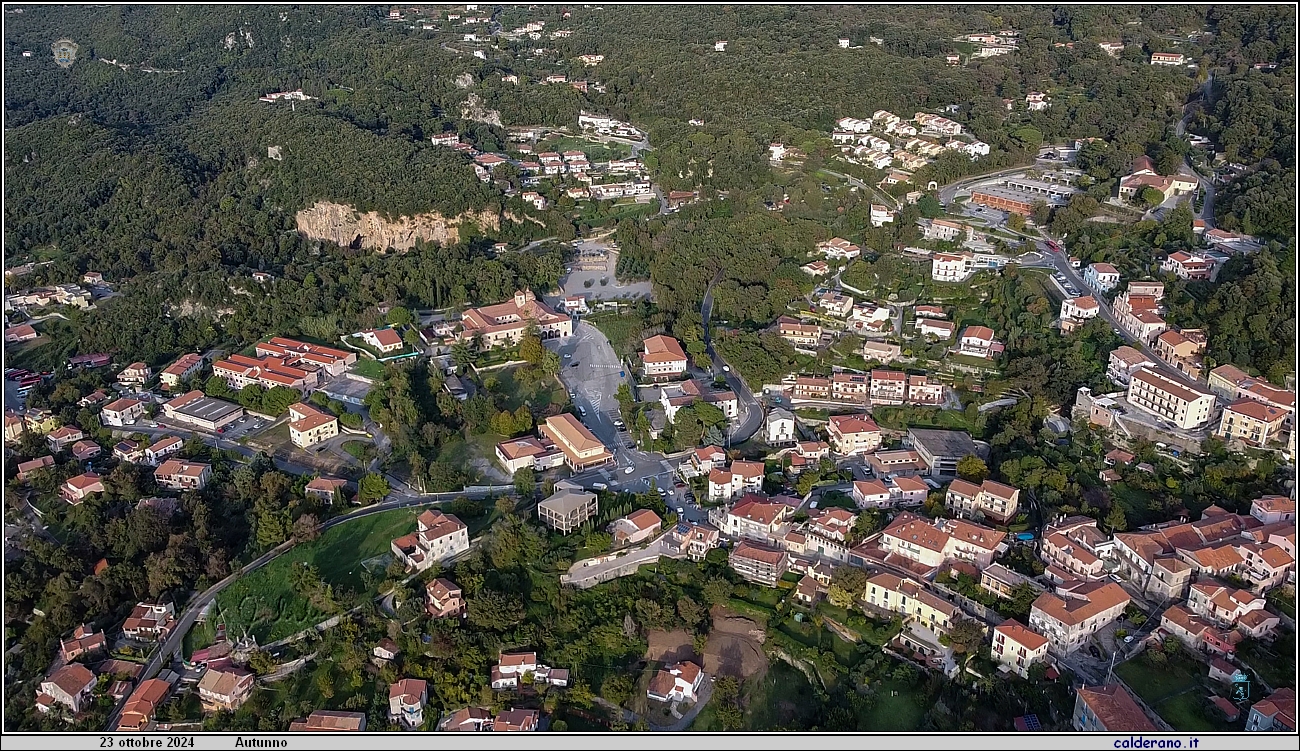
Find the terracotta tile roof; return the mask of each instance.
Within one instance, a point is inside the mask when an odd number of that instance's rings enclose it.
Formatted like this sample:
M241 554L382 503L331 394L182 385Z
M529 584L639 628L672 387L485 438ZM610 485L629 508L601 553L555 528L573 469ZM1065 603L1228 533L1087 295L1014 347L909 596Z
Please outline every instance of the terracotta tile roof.
M1014 619L1009 619L995 628L995 632L1003 634L1008 640L1012 640L1031 651L1035 651L1048 644L1048 640L1041 635L1031 630Z
M784 504L768 503L752 500L739 503L729 511L731 515L759 523L765 526L770 526L781 518L788 509Z
M1285 418L1289 413L1285 410L1262 403L1253 399L1243 398L1228 405L1225 409L1262 422L1271 423L1277 422Z
M1083 584L1073 590L1070 597L1064 598L1050 592L1040 595L1033 604L1032 608L1041 611L1047 616L1066 625L1076 625L1102 612L1128 603L1131 599L1120 586L1112 582Z
M639 529L643 531L663 523L659 516L649 509L641 509L630 514L625 518Z
M1142 709L1127 692L1118 684L1090 688L1086 686L1077 689L1079 698L1085 703L1108 732L1154 732L1159 730L1146 716Z
M732 556L759 561L771 565L776 565L786 555L784 551L775 550L743 541L733 549Z

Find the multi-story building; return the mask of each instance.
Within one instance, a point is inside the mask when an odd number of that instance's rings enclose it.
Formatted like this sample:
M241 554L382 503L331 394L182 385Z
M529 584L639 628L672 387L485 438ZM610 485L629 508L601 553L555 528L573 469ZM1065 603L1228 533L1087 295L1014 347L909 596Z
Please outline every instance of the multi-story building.
M1125 345L1117 348L1110 353L1107 370L1107 377L1114 383L1125 386L1129 384L1132 373L1143 367L1154 367L1155 362L1134 348Z
M869 605L880 610L900 614L906 622L921 625L938 634L946 633L959 613L958 608L930 592L923 584L888 573L881 573L869 579L862 599Z
M1245 730L1252 732L1276 732L1295 733L1297 729L1295 703L1296 699L1294 690L1290 688L1279 688L1252 706L1246 721Z
M974 257L968 254L935 253L932 257L932 267L931 272L933 281L953 283L967 281L974 273Z
M946 392L945 387L942 383L930 380L926 375L909 375L908 382L907 401L912 404L927 405L943 404L946 400Z
M154 478L159 487L180 491L198 491L204 488L212 476L211 466L203 463L185 461L174 459L168 459L161 464L154 470Z
M1081 686L1076 691L1076 699L1072 722L1074 729L1083 732L1158 732L1158 728L1147 717L1141 708L1119 683L1095 687Z
M860 247L842 238L835 237L816 246L816 253L823 255L828 259L835 260L851 260L858 257L861 253Z
M1005 523L1014 517L1018 508L1019 489L986 479L980 486L960 479L955 479L946 491L945 506L959 516L974 518L987 518L1000 523Z
M781 502L767 502L759 496L752 496L742 500L729 510L716 510L710 517L717 525L720 533L733 538L753 540L764 543L770 543L784 535L786 522L793 513L793 508Z
M815 348L821 344L823 332L820 326L813 324L804 324L793 318L786 316L781 316L777 322L777 330L779 335L797 348Z
M1093 263L1086 268L1083 273L1083 281L1090 287L1096 291L1103 294L1112 290L1117 286L1120 280L1120 275L1118 271L1111 263Z
M876 369L871 372L870 379L870 397L872 405L900 405L908 400L908 383L907 374L899 371Z
M1030 667L1036 662L1042 661L1047 655L1048 640L1013 619L1009 619L994 628L991 653L995 661L1006 666L1013 672L1023 678L1028 678Z
M306 448L338 435L338 419L333 415L327 414L302 402L289 406L289 430L292 443L301 448Z
M979 568L988 567L1007 534L965 521L941 519L931 522L908 512L902 512L881 534L879 542L881 549L929 568L936 568L951 560L965 561Z
M696 701L697 692L705 677L703 670L693 662L687 661L671 665L658 671L652 679L647 690L647 698L663 702Z
M1202 374L1203 360L1201 356L1206 346L1206 339L1203 332L1190 330L1181 331L1167 330L1158 335L1152 345L1158 357L1194 380L1199 380Z
M162 371L160 375L160 380L164 388L168 390L177 390L181 385L182 381L192 378L203 368L204 358L198 354L189 353L182 356Z
M418 728L424 724L423 709L427 700L427 681L420 679L404 678L390 685L389 696L389 719L407 729Z
M1274 524L1293 520L1297 518L1296 501L1285 496L1273 495L1266 495L1252 501L1250 515L1265 525Z
M417 519L417 532L391 540L390 547L396 559L404 563L408 568L418 572L426 570L436 562L443 561L464 552L469 549L468 527L455 516L432 510L426 510Z
M1242 398L1224 407L1219 425L1214 434L1227 439L1236 439L1255 446L1263 446L1280 439L1289 416L1287 411L1252 399Z
M831 379L831 398L835 401L856 403L866 406L872 383L871 377L865 374L849 373L835 373Z
M1082 321L1096 317L1099 312L1099 306L1095 298L1091 296L1081 296L1064 300L1061 307L1060 318L1064 320Z
M122 634L131 639L143 641L161 641L170 633L175 622L175 611L173 603L138 603L122 625Z
M1000 350L1000 346L995 339L993 329L977 325L967 327L961 332L958 349L959 354L989 359L993 358Z
M392 328L365 330L357 335L368 345L373 348L381 354L386 354L400 350L405 346L400 333Z
M854 481L850 495L860 509L892 507L895 503L889 488L878 479Z
M145 404L139 400L128 398L120 398L106 405L101 411L101 422L106 426L121 427L132 424L145 413Z
M457 616L463 614L466 610L466 605L461 588L446 578L435 578L426 584L426 611L432 618L441 618Z
M1223 399L1229 402L1245 398L1252 399L1293 413L1295 409L1295 392L1275 387L1262 379L1251 376L1231 365L1223 365L1212 370L1209 375L1208 382L1210 390Z
M779 550L756 544L747 540L738 544L732 551L729 557L730 566L745 580L773 588L789 568L789 555L783 550Z
M765 469L763 462L744 461L736 460L727 468L716 468L711 471L709 477L709 496L711 500L730 499L748 492L757 492L761 490Z
M657 335L644 340L642 354L643 374L650 379L679 377L686 372L687 357L680 344L675 338L664 335Z
M539 338L546 340L572 336L572 318L559 313L537 299L531 290L516 291L511 301L491 306L468 309L462 316L462 330L459 336L464 340L479 340L484 349L519 342L530 326L536 326Z
M574 472L605 464L613 459L613 455L596 436L571 414L562 413L549 417L538 429L539 433L553 442L565 455L565 461Z
M1031 609L1029 627L1049 639L1051 652L1064 655L1077 650L1095 633L1119 618L1131 600L1120 586L1112 582L1089 582L1055 593L1044 593L1036 599Z
M580 489L565 482L565 487L557 487L556 492L538 504L538 516L544 524L561 533L566 535L578 529L588 520L594 517L598 510L598 501L595 493L580 490Z
M199 696L204 710L211 712L224 711L233 712L243 705L251 695L255 680L255 675L249 671L233 666L217 668L208 667L198 685Z
M92 702L93 690L97 683L97 678L93 672L80 663L71 663L60 667L49 674L40 684L36 698L36 709L43 713L49 713L56 705L61 705L71 714L78 714Z
M1209 257L1180 251L1176 251L1168 256L1161 264L1161 270L1173 274L1181 279L1192 281L1215 281L1220 265L1216 259Z
M1194 430L1210 422L1215 406L1215 399L1212 393L1182 384L1150 368L1140 368L1132 374L1126 399L1129 404L1137 409L1173 423L1175 427L1185 430Z
M866 415L839 415L828 418L828 433L836 454L844 456L867 454L875 451L881 446L882 434L877 424Z

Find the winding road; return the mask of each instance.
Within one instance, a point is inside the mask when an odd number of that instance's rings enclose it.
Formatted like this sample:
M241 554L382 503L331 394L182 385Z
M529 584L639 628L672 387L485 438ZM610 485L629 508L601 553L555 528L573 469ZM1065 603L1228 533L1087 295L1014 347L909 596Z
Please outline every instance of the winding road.
M738 421L731 427L728 436L728 442L739 443L746 441L756 433L762 425L764 414L762 406L744 382L725 362L714 349L711 337L710 321L713 305L712 286L717 281L716 277L706 291L701 308L702 323L706 350L712 362L712 372L715 378L720 375L724 377L728 385L737 396L739 405Z

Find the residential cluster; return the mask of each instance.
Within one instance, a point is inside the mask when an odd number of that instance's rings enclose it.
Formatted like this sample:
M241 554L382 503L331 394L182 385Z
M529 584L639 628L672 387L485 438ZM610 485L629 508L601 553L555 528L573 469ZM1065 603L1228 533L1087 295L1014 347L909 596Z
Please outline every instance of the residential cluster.
M948 150L955 150L975 160L990 153L989 145L964 134L961 124L940 115L918 112L909 120L884 110L878 110L869 118L844 117L838 120L831 135L833 144L838 145L846 161L880 170L892 167L907 171L907 175L933 161L934 157Z

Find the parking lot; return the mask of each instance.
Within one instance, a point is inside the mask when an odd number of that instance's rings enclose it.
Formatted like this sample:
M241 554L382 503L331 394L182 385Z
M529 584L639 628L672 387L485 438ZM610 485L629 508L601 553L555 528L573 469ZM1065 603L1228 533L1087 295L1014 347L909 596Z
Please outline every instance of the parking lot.
M574 246L576 251L606 249L608 253L607 266L602 270L573 270L561 278L560 283L563 295L583 295L592 300L607 299L631 299L649 296L652 290L650 282L642 281L619 285L615 277L618 255L618 251L602 241L582 241ZM602 279L606 279L606 284L601 284Z

